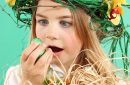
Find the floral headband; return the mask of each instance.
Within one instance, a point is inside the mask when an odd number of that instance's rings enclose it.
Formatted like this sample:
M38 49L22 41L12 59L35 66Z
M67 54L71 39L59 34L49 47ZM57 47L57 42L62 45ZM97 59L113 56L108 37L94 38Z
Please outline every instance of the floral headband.
M53 1L62 4L62 5L67 7L71 9L71 10L73 9L80 8L85 10L87 14L91 16L92 18L91 22L98 22L101 26L95 30L100 31L104 32L103 33L100 39L101 42L107 38L108 39L112 40L112 43L110 49L110 53L113 52L117 51L116 50L117 45L119 44L120 49L122 54L122 57L126 56L127 58L128 54L128 45L130 42L130 35L126 30L126 28L124 24L122 16L124 15L124 12L123 7L125 7L129 8L130 5L127 4L125 0L51 0ZM31 25L31 18L27 17L22 17L22 15L29 16L27 15L31 15L32 17L33 12L37 6L35 5L37 4L36 0L6 0L7 4L14 10L15 10L16 16L17 14L17 19L22 22L26 24ZM124 62L128 63L128 59L123 59L123 63ZM129 64L127 65L126 65L125 69L128 68ZM93 27L92 23L90 23L90 26ZM111 55L112 59L114 56L115 55Z

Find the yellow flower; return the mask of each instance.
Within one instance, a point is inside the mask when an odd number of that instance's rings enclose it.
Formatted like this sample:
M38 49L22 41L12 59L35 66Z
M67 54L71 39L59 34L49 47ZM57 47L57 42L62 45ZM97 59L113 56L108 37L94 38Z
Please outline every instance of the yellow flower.
M112 9L118 9L119 14L124 15L124 11L121 5L124 4L126 4L126 0L113 0L113 5Z
M6 2L10 7L11 5L11 7L15 5L16 1L17 0L6 0Z
M115 25L118 25L120 22L120 15L119 14L117 15L118 14L113 14L114 17L115 15L115 19L111 19L110 21Z
M120 22L120 15L124 15L124 11L121 5L124 4L126 4L126 0L112 0L108 1L110 0L105 0L105 1L108 5L108 9L107 13L110 21L115 25L118 25Z
M118 7L116 6L120 6L121 8L121 4L126 4L126 0L113 0L113 8Z

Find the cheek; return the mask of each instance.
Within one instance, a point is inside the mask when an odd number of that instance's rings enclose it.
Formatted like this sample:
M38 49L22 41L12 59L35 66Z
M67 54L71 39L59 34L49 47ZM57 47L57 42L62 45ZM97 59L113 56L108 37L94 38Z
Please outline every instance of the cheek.
M41 38L42 37L40 32L36 31L36 36L37 38Z
M71 54L79 53L81 49L82 45L82 44L79 38L75 35L71 35L67 38L65 38L66 40L65 39L66 43L68 52Z
M38 27L36 27L36 37L42 39L43 38L45 34L43 30Z

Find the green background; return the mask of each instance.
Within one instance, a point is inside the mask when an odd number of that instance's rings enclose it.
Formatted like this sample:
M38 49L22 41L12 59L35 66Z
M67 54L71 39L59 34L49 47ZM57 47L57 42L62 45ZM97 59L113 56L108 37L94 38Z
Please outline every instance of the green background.
M21 28L18 28L17 24L10 18L12 17L16 21L14 14L10 7L8 6L7 5L4 0L0 0L0 4L4 9L5 10L1 9L0 7L0 85L3 85L4 78L7 70L10 66L15 65L19 63L20 63L20 57L23 50L27 47L30 35L30 29L25 27ZM130 26L130 9L125 8L125 12L124 19L125 25L129 24ZM108 48L107 44L103 44L105 45L101 45L103 46L105 51L106 51L106 53L108 52ZM130 32L130 28L128 26L127 30ZM130 0L126 1L129 3L130 3ZM4 10L6 11L7 13L4 12ZM10 13L11 17L9 16ZM8 12L9 14L7 14ZM130 47L129 48L130 50ZM130 51L129 52L130 54Z
M4 78L7 70L10 66L15 65L19 63L20 63L20 57L23 50L27 46L29 39L29 33L30 29L25 27L21 28L18 28L17 24L11 19L11 17L0 8L0 85L3 85ZM7 12L12 16L15 20L16 21L14 14L10 7L8 6L7 5L4 0L0 0L0 5L2 5L2 6L5 10Z

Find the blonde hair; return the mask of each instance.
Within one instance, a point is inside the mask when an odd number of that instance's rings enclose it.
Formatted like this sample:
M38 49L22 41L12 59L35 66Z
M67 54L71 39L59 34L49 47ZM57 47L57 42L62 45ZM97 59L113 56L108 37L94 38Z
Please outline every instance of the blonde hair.
M78 64L82 66L89 64L94 67L95 70L96 68L96 73L101 76L105 78L105 80L103 82L106 82L102 84L101 83L98 85L115 85L116 81L115 83L115 76L113 72L113 66L112 64L104 53L101 47L100 46L99 40L97 35L95 31L91 29L90 25L89 24L91 20L91 17L86 14L84 10L80 9L75 9L77 10L71 11L73 19L73 23L75 27L75 30L78 36L81 40L83 42L83 46L82 47L81 52L77 58L76 64ZM31 39L35 38L36 36L35 27L36 29L36 25L35 12L32 19L32 32ZM98 82L102 82L103 81L101 80Z
M107 61L104 63L107 63L105 64L111 68L112 64L111 63L104 53L100 45L98 37L96 34L96 31L95 31L91 29L89 24L91 20L91 17L86 14L82 9L79 9L75 11L72 11L72 15L74 23L74 25L76 29L76 31L79 37L83 43L83 46L81 50L89 49L91 51L95 54L97 55L95 56L90 53L91 52L87 53L86 52L83 54L84 58L90 59L89 60L89 62L93 63L93 64L98 61ZM82 65L87 64L81 60L81 61L78 62L82 64ZM107 66L104 66L104 70L106 67Z
M105 77L107 82L109 81L108 85L113 85L112 83L110 84L110 80L111 82L115 81L115 76L113 71L114 69L114 67L109 59L104 53L100 45L98 37L96 31L92 30L91 25L90 27L91 17L88 15L87 15L85 11L81 9L77 9L73 11L72 12L71 10L74 23L75 28L77 33L79 37L83 43L83 46L81 50L82 51L78 57L77 65L78 64L79 64L83 66L84 65L90 64L90 65L94 67L95 70L96 68L96 72L100 75ZM95 25L94 23L93 25Z

